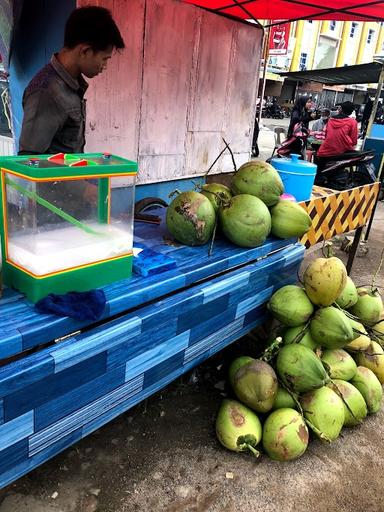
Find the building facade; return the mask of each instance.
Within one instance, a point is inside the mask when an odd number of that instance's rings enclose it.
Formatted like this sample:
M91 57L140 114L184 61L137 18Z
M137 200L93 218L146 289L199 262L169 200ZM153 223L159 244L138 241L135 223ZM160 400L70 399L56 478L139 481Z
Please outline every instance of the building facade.
M372 62L374 55L384 54L384 22L356 22L301 20L290 24L290 37L287 55L269 57L268 70L279 71L293 71L339 67ZM280 95L281 103L291 102L298 92L309 92L321 103L330 106L337 101L353 100L357 103L363 102L367 92L374 88L374 84L343 87L324 87L314 84L300 84L286 79Z

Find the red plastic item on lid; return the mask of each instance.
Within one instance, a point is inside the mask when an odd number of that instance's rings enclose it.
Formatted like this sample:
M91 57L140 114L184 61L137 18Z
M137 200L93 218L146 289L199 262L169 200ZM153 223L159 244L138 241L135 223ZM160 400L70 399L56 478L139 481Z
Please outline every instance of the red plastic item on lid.
M78 161L69 164L70 167L77 167L88 166L88 164L87 160L83 159Z
M65 154L63 153L60 153L53 155L47 158L49 159L46 160L56 163L64 163L65 158Z

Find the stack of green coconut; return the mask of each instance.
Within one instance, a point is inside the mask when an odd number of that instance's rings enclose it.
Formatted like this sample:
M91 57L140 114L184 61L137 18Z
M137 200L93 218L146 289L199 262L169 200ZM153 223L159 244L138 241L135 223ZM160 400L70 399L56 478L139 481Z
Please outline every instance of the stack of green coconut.
M288 285L277 290L270 299L268 307L273 316L279 321L280 335L267 348L259 360L245 355L233 361L229 369L229 382L237 399L225 399L221 405L216 422L216 431L219 441L227 448L236 452L249 451L258 456L257 444L261 444L265 452L273 459L286 462L300 457L306 451L309 441L309 428L322 440L330 442L337 439L343 427L353 427L359 425L367 415L378 412L381 406L384 377L384 316L383 303L377 288L357 288L348 275L340 258L315 258L304 271L303 286Z
M311 225L311 219L304 209L294 202L280 198L284 191L284 186L278 173L270 164L260 161L250 161L241 166L233 176L231 188L217 183L205 184L200 188L200 192L194 191L180 193L172 202L167 209L166 223L169 231L175 239L183 244L191 246L206 244L212 237L217 220L224 235L232 242L243 247L256 247L263 244L270 233L277 237L285 239L302 236L308 231Z

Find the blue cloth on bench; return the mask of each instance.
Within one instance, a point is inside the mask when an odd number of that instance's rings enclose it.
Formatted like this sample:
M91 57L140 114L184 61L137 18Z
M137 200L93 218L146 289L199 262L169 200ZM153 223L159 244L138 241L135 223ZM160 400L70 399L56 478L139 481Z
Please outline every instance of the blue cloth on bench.
M54 294L50 294L37 302L34 307L38 312L54 314L58 316L65 316L81 320L96 320L100 319L104 310L106 302L106 298L103 290L98 289L85 292L70 292L62 295Z

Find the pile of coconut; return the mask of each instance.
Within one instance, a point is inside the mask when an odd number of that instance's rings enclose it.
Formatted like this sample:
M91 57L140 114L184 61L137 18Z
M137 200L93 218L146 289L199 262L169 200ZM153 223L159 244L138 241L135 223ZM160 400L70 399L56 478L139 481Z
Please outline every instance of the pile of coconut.
M357 288L349 277L341 260L335 257L314 259L304 271L303 286L288 285L277 290L270 299L268 307L273 316L280 322L280 335L267 348L259 360L245 355L233 361L229 369L229 382L236 399L225 399L221 404L216 423L216 432L219 440L226 448L238 452L248 451L259 457L258 444L274 460L287 461L298 458L306 451L309 441L309 429L320 439L327 442L337 439L343 427L354 427L360 424L368 414L378 413L381 406L384 377L384 314L382 298L373 284L371 288Z
M172 201L167 210L166 222L168 230L177 241L188 246L204 245L213 237L217 224L221 228L221 232L234 244L244 247L256 247L262 245L270 234L282 239L297 238L303 236L311 226L311 219L305 210L294 201L282 198L284 191L283 183L277 171L268 163L261 161L251 161L242 165L234 174L230 188L218 183L204 184L197 188L201 191L190 191L181 193Z

